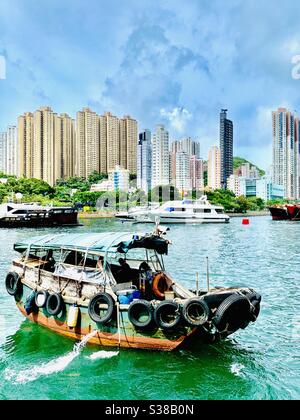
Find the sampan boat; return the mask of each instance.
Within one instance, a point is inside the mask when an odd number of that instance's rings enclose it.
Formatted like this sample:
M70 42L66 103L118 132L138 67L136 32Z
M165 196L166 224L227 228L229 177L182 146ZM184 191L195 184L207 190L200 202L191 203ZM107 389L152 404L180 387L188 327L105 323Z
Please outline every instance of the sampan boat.
M42 236L16 243L13 248L22 255L15 259L5 281L7 292L14 297L18 308L25 317L59 334L78 340L89 334L89 342L102 346L170 351L196 340L207 340L211 342L226 337L240 329L246 328L250 322L255 322L260 312L261 296L251 288L214 288L210 290L191 291L176 281L164 268L164 255L167 255L170 243L163 232L157 228L154 233L146 234L114 233L65 234Z

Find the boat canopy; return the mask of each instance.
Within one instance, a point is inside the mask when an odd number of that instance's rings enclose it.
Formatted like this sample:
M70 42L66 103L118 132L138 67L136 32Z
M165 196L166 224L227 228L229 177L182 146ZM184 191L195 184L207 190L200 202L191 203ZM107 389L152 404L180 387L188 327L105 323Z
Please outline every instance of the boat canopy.
M99 253L122 253L126 254L130 249L138 248L142 248L150 250L155 250L158 254L163 255L168 253L168 247L169 241L155 234L140 234L108 232L104 233L69 234L50 235L40 236L23 240L14 245L14 250L20 253L24 252L30 248L30 251L47 250L51 249L56 250L61 249L70 250L89 251Z

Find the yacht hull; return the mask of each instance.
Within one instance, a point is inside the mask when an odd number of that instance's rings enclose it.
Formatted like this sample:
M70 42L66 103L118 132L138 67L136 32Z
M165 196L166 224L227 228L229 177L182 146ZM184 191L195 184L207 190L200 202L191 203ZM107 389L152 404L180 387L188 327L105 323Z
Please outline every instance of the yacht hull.
M201 224L222 223L229 223L230 221L229 217L227 218L205 218L193 217L189 218L177 217L170 217L160 214L155 215L138 217L135 218L135 222L140 223L156 223L157 218L159 218L160 222L163 224Z

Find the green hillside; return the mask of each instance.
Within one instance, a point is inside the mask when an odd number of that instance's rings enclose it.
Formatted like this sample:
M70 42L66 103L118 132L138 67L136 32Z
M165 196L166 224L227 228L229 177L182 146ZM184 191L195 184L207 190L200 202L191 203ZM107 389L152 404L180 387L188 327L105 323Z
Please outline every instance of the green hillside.
M254 164L243 158L239 157L234 157L234 170L235 170L242 165L246 163L250 163L250 165L255 166L256 166L259 171L261 177L265 175L265 171L259 168Z

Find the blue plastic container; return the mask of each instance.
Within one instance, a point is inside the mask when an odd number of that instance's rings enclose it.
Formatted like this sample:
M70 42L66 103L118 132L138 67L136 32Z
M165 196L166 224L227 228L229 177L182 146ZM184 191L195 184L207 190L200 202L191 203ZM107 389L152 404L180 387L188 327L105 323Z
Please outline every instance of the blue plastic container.
M119 303L122 304L126 305L130 304L131 301L129 296L119 295L121 296L118 296Z

